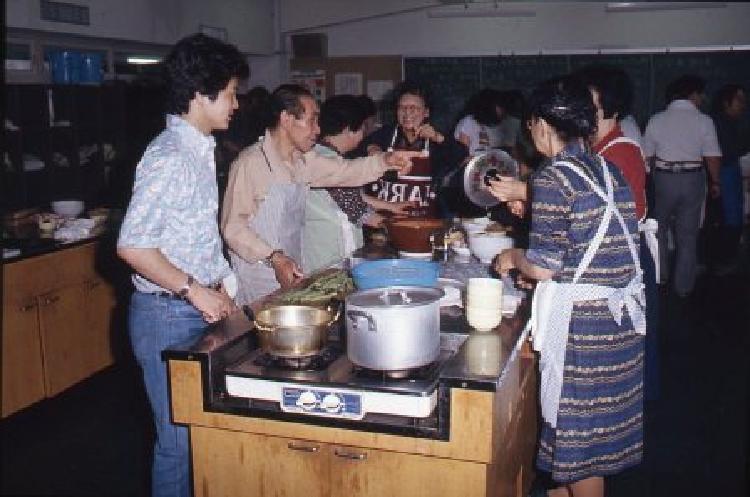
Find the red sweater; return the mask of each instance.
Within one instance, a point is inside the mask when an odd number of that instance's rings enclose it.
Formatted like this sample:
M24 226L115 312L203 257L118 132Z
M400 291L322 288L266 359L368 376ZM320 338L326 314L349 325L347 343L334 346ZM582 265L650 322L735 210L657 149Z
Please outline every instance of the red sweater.
M635 200L637 216L640 220L646 215L646 202L645 187L646 175L645 162L640 150L632 144L628 143L617 143L610 147L601 154L605 159L619 168L622 173L632 192ZM593 151L598 154L609 143L619 137L624 136L618 123L605 137L593 146Z

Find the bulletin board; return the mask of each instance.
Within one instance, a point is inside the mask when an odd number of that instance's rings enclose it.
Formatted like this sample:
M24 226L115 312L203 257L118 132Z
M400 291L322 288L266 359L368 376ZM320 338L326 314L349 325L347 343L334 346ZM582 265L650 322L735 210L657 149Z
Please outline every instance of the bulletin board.
M381 119L388 121L390 109L382 102L390 97L389 90L402 81L402 56L362 56L358 57L300 58L290 60L290 71L312 71L321 70L325 72L325 92L328 97L340 93L351 93L368 94L376 101L381 112Z

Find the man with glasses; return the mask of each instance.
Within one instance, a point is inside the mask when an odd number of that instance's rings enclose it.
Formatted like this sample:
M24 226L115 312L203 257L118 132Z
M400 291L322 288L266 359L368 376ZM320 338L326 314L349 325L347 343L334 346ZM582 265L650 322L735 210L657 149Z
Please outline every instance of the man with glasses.
M452 171L459 167L467 155L467 148L449 135L444 135L429 123L431 104L427 90L420 85L407 81L398 86L395 93L397 123L390 125L386 125L365 139L365 145L369 154L378 153L383 151L404 150L419 152L420 156L413 159L414 166L409 176L396 179L382 178L370 187L370 192L379 198L391 202L418 202L419 206L411 211L413 217L435 217L448 215L446 199L438 199L443 183L443 179Z

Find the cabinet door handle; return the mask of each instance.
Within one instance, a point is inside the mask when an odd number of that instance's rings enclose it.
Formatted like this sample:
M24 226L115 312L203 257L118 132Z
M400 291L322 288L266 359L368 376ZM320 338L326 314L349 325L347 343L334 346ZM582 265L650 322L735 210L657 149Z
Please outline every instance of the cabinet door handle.
M34 302L29 304L23 305L19 308L21 312L28 312L36 308L37 306L36 302Z
M60 296L52 295L54 296L49 296L44 298L43 303L43 305L49 305L55 303L60 300Z
M361 461L365 460L367 457L367 453L359 453L351 452L336 448L334 451L335 456L352 460Z
M315 453L319 451L320 447L316 445L308 445L298 444L294 442L288 442L288 448L292 450L306 452L311 453Z

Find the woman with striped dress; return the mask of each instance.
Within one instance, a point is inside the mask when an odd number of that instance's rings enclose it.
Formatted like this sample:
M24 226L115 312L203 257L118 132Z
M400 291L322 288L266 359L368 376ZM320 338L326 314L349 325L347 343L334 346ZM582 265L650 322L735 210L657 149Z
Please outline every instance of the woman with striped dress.
M645 325L644 302L637 246L637 218L632 194L619 169L590 152L585 141L596 129L596 115L589 91L581 82L569 77L543 83L531 95L529 128L536 148L550 160L531 179L532 220L528 250L512 249L501 252L494 266L502 275L515 268L526 277L537 281L530 324L535 349L540 353L542 427L537 460L538 468L549 475L554 484L549 496L604 496L604 477L639 463L642 457L642 379Z

